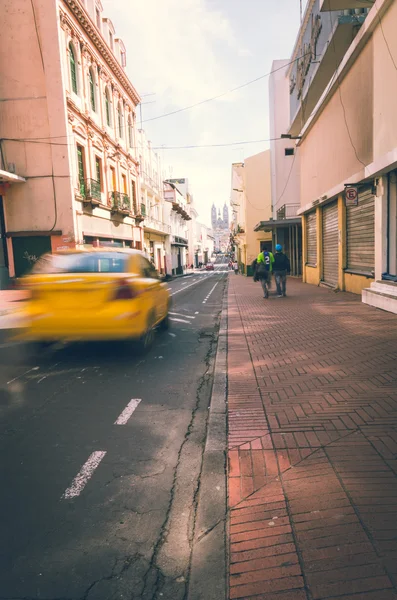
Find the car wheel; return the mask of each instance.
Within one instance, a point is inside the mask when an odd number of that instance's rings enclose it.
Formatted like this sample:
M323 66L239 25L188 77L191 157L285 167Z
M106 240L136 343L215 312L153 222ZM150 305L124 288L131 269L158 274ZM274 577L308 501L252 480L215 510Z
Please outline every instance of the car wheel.
M142 335L136 344L138 353L141 354L145 354L150 349L153 344L155 335L155 330L154 323L155 321L153 313L149 317L146 330Z
M166 316L161 322L160 321L159 328L164 331L165 331L169 329L170 327L170 320L168 312Z

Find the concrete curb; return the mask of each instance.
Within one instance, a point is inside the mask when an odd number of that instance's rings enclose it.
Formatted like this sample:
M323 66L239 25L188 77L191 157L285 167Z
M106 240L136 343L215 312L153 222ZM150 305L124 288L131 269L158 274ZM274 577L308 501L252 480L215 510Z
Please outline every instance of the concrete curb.
M192 559L188 595L188 600L226 600L227 594L227 556L226 533L227 498L227 467L226 454L227 432L227 299L228 283L224 294L215 366L206 443L203 459L203 464L196 519L195 535L193 540Z

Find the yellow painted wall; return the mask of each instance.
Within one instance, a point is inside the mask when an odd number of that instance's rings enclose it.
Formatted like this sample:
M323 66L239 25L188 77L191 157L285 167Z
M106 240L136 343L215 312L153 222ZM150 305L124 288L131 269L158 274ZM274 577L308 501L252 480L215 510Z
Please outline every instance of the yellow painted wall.
M272 234L267 232L255 232L254 229L258 222L268 220L271 216L271 173L270 150L268 150L248 158L244 162L245 219L246 225L246 264L250 265L260 252L260 241L268 241L271 247Z
M320 281L320 279L318 267L311 267L306 265L305 269L305 273L306 283L315 285L319 285Z
M362 290L369 287L374 280L374 279L358 275L346 273L344 274L345 286L345 291L350 292L356 294L361 294Z

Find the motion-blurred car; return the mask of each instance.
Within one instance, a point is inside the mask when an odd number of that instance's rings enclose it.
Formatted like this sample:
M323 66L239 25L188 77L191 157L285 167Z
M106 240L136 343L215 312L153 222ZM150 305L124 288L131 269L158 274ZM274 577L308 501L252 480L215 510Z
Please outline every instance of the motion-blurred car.
M207 263L205 267L206 270L209 271L213 271L214 269L214 264L212 263Z
M169 323L170 296L166 284L162 282L155 268L139 251L126 249L91 250L70 251L44 255L35 265L31 273L22 279L22 284L32 292L26 311L26 326L21 334L24 339L38 342L120 340L133 340L142 351L148 349L153 341L156 326L167 328Z

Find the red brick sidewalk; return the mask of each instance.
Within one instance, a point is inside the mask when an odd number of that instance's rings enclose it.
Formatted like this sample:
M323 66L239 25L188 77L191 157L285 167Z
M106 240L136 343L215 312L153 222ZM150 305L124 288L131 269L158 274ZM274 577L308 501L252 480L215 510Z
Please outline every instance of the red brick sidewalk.
M397 317L362 304L359 297L306 285L292 279L288 281L288 297L263 299L260 286L240 276L231 275L229 279L228 350L230 561L230 599L251 598L266 600L321 600L338 598L345 600L397 600Z

